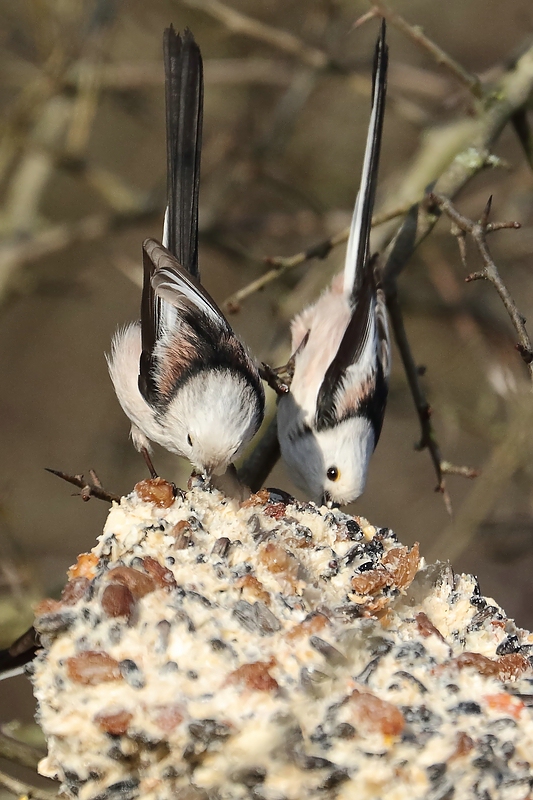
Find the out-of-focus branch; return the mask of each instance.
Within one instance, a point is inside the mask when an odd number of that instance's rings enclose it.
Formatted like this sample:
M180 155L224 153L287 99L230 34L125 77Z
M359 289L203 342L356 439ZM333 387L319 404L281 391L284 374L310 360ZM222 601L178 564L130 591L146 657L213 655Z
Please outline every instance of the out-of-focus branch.
M461 506L454 521L437 539L434 546L428 553L428 559L430 563L440 558L453 560L457 559L473 539L479 527L495 505L507 486L508 482L516 471L526 459L530 459L532 446L531 433L533 421L533 407L529 393L518 401L500 443L496 446L484 467L481 474Z
M54 225L26 239L14 238L0 243L0 301L4 296L14 272L22 266L47 255L61 251L79 242L93 241L101 238L113 230L137 224L154 216L162 214L162 209L147 205L145 209L129 213L106 213L89 215L79 221Z
M371 0L372 6L379 14L423 49L427 51L436 62L441 65L474 95L478 99L482 99L484 95L483 88L478 77L468 72L460 63L456 61L425 35L421 27L417 25L411 25L400 15L394 11L382 0Z
M486 239L488 234L495 231L506 229L520 229L520 223L514 221L499 223L490 223L489 219L492 202L492 196L488 201L481 217L478 221L473 221L460 214L450 200L444 196L431 193L428 197L428 202L437 206L453 221L452 232L457 238L463 265L467 268L465 238L467 234L472 237L483 263L483 269L467 275L464 281L469 282L476 280L487 280L495 287L507 311L519 338L519 342L516 347L528 369L530 377L533 383L533 347L525 325L525 321L503 281L489 251Z
M315 69L323 69L328 66L329 60L326 53L305 43L293 34L266 24L260 21L241 13L217 0L182 0L183 4L193 8L201 10L218 20L228 29L234 33L248 36L268 44L288 54L299 58L302 62Z
M43 752L33 747L6 734L4 730L0 730L0 757L18 765L34 769L36 769L39 762L44 756Z
M230 314L239 311L241 302L285 273L307 261L314 259L325 259L335 247L347 241L349 233L349 226L337 233L305 250L291 256L267 256L262 260L273 267L261 276L233 294L225 300L223 306ZM372 221L372 226L375 227L405 214L408 209L407 205L383 213L375 215Z
M16 796L27 798L34 800L57 800L58 796L57 791L43 789L32 786L20 780L13 778L5 773L0 771L0 785Z

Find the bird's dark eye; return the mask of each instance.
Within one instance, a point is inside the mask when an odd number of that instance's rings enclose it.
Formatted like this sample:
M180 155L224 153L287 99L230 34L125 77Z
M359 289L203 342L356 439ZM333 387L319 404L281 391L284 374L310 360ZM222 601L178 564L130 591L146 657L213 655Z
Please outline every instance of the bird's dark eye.
M335 482L339 479L340 475L340 473L337 467L330 467L327 471L327 478L331 481Z
M190 434L187 435L187 440L188 444L192 447L193 443Z

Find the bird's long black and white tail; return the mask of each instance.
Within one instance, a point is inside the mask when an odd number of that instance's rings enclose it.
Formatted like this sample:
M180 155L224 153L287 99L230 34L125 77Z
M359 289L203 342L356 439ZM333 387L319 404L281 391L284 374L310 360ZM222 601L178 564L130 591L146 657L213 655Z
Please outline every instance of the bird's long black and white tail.
M167 206L163 239L163 244L177 259L181 265L198 280L198 205L203 112L203 68L200 50L188 28L179 36L171 25L164 33L164 54L165 76L167 154Z
M200 50L189 30L180 35L171 26L164 31L164 48L167 155L167 203L163 231L163 244L186 271L199 281L198 256L198 208L203 108L203 68ZM149 404L157 403L158 395L154 380L153 353L158 340L175 326L177 313L175 307L157 296L152 285L155 266L147 252L143 251L144 278L141 305L141 327L142 349L139 368L139 390Z
M386 25L383 19L380 35L376 44L373 75L371 116L367 136L360 187L357 197L351 224L346 256L344 276L344 293L356 298L360 289L366 269L372 268L370 263L369 244L371 225L375 196L381 146L387 83L388 49L386 42Z

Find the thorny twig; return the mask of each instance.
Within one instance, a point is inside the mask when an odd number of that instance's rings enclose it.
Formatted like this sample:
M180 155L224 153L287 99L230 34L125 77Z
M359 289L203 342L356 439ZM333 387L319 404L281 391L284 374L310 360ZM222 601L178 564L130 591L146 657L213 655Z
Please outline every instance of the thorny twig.
M492 202L492 195L489 199L479 220L473 221L462 215L455 207L448 198L440 194L430 193L428 197L428 203L441 209L452 221L452 233L457 237L462 263L467 268L466 255L466 234L471 235L484 265L482 270L468 274L464 281L486 280L493 284L501 299L508 313L512 323L518 335L519 341L516 347L528 369L530 377L533 383L533 347L525 325L525 319L520 313L515 303L503 281L488 249L486 238L488 234L499 230L520 228L520 223L515 221L490 223L489 219Z
M467 467L457 467L442 458L441 452L431 420L432 411L420 381L420 371L412 353L405 328L402 310L398 299L397 278L406 260L406 253L412 252L417 230L418 205L414 205L408 214L388 257L386 268L383 274L383 286L392 329L402 361L420 423L421 437L415 448L419 450L428 449L437 477L436 491L442 493L447 511L451 515L451 500L447 491L444 476L446 474L456 474L471 478L476 477L477 472Z
M333 249L347 241L349 234L349 226L305 250L290 256L270 256L264 257L263 262L271 266L271 269L230 296L224 302L222 307L230 313L235 313L239 311L243 301L285 273L306 262L313 259L325 259ZM373 228L403 215L409 210L410 204L374 216L372 223Z
M57 800L58 796L57 791L43 789L32 786L20 780L13 778L0 770L0 785L16 796L26 798L29 800Z
M371 0L371 4L376 11L391 24L414 41L419 46L429 52L436 62L445 68L478 99L482 99L484 95L482 84L477 76L470 73L435 43L426 36L420 26L408 23L404 18L394 11L382 0ZM359 23L363 22L362 18Z
M90 478L90 482L86 481L83 475L69 475L61 471L54 470L49 468L44 468L49 472L81 489L80 495L84 501L88 501L92 497L111 503L114 502L120 503L121 497L105 490L102 486L96 474L93 470L89 470Z

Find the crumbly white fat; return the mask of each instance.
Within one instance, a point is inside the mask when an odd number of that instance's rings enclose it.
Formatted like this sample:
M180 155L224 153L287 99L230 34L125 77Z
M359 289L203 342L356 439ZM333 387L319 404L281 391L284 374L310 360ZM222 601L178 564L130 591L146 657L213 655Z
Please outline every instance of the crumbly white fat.
M114 505L93 554L99 558L97 574L85 596L68 609L68 621L46 640L33 677L41 724L48 740L48 756L40 764L42 774L59 778L67 795L82 800L140 798L144 800L237 800L252 797L268 800L300 800L304 797L346 800L405 800L479 797L526 800L533 784L533 710L509 693L531 694L533 683L531 668L507 686L471 667L457 669L451 660L467 651L497 659L505 642L513 640L515 652L528 655L533 645L532 635L519 629L492 600L483 601L472 576L454 574L448 566L422 568L409 588L387 587L368 598L354 592L351 579L378 568L385 553L399 546L393 534L342 514L299 504L240 505L219 493L196 488L163 510L133 494ZM176 585L150 592L137 601L131 618L107 616L100 600L110 570L121 565L142 571L146 556L171 570ZM142 686L122 679L87 685L69 678L66 659L96 649L118 661L132 660L142 676ZM120 711L132 716L123 734L109 734L97 724L98 715ZM358 711L357 699L366 693L380 699L385 720L368 719ZM236 677L239 667L264 663L270 688ZM188 519L191 546L177 551L174 525ZM423 635L416 618L423 611L440 634ZM213 554L213 544L224 536L232 543L226 555ZM295 629L318 612L322 627ZM169 622L168 642L162 642L159 622ZM177 724L160 722L165 711L176 714ZM493 696L510 699L509 709L490 700ZM383 601L377 610L365 603L378 597ZM246 574L260 582L246 585Z

